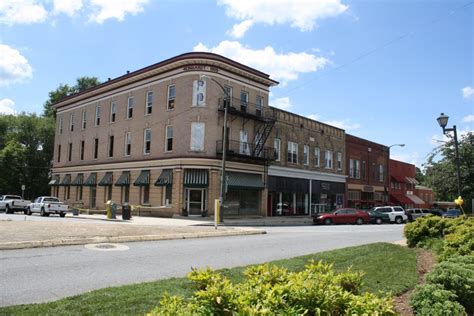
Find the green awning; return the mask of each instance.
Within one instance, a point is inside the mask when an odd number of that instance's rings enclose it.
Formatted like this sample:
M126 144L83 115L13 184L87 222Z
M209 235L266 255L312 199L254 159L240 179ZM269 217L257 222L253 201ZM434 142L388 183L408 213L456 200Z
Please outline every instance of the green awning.
M102 179L99 181L98 185L101 186L111 186L113 183L113 173L111 172L106 172Z
M91 173L84 183L83 185L86 186L96 186L97 182L97 173L93 172L95 173Z
M208 186L208 170L206 169L186 169L184 175L184 186L186 187L203 188L207 188Z
M137 178L134 183L134 186L145 186L150 184L150 171L148 170L142 170L140 174Z
M83 175L81 172L80 175L79 173L73 181L72 181L71 185L74 186L82 186L83 184Z
M71 183L71 176L70 174L66 174L62 181L60 183L61 186L69 186Z
M48 184L48 185L53 186L59 186L60 182L60 178L59 175L54 175Z
M264 185L262 180L262 176L258 174L243 173L235 172L226 172L225 174L227 181L227 190L260 190L264 189Z
M130 184L130 172L128 171L123 171L121 175L115 183L115 186L129 186Z
M173 170L171 169L163 169L160 175L156 181L155 184L155 186L163 186L170 185L172 184L173 176Z

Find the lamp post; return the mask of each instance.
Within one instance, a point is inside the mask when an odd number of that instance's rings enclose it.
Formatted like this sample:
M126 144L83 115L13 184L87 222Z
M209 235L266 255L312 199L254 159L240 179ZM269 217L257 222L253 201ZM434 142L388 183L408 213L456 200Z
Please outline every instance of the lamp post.
M222 164L220 194L220 203L221 211L219 212L220 222L224 222L224 217L223 212L224 214L225 192L225 179L226 159L227 137L227 123L228 103L226 106L225 100L223 104L224 106L224 122L223 126L224 132L223 130L222 153ZM218 81L211 77L206 75L200 75L200 79L208 79L214 82L221 88L224 93L225 99L230 101L229 96L227 91Z
M386 204L388 204L389 199L388 194L390 182L390 166L390 148L393 147L397 146L399 147L403 147L406 145L404 144L394 144L387 147L387 176L386 193L385 191L386 199Z
M447 122L448 124L449 117L443 113L441 113L439 117L437 119L439 125L443 130L443 134L445 134L448 132L454 132L455 154L457 173L457 186L458 196L461 196L460 173L460 169L459 156L458 146L457 129L455 124L452 128L446 128Z

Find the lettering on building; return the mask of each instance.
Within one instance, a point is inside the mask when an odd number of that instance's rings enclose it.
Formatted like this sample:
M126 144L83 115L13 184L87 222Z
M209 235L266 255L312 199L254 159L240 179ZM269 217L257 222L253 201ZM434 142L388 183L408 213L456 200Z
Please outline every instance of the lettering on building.
M205 65L191 65L183 67L183 71L187 72L188 71L204 71L217 73L219 70L217 67Z

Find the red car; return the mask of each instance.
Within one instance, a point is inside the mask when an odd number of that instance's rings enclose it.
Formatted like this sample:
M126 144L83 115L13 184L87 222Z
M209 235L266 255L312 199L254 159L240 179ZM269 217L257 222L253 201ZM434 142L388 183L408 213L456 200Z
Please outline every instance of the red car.
M351 208L342 208L332 212L334 213L320 214L316 215L313 219L313 224L324 224L328 225L335 224L358 224L358 225L366 223L370 223L370 218L368 213L366 212Z

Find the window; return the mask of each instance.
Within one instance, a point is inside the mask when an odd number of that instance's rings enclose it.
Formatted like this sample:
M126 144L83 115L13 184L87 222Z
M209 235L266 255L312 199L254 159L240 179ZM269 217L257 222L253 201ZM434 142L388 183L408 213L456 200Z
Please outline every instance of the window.
M173 147L173 127L171 126L166 126L166 134L165 151L167 152L172 151Z
M342 170L342 154L341 152L337 152L337 170Z
M83 111L82 114L82 129L86 129L87 123L87 111Z
M193 83L193 90L192 105L195 106L204 106L206 105L205 101L206 97L206 82L203 80L195 80Z
M130 156L131 154L131 144L132 140L131 136L131 132L126 132L125 137L125 156Z
M247 112L247 108L249 99L249 95L248 92L242 91L241 90L240 99L241 111L243 112Z
M172 110L176 107L175 106L176 90L175 85L171 85L169 86L168 87L168 95L167 108L168 110Z
M74 130L74 113L71 113L70 116L70 131L73 132Z
M114 135L110 135L109 137L108 150L108 157L113 157L114 151Z
M85 142L84 140L81 141L80 154L80 159L81 161L84 160L84 156Z
M261 116L263 111L263 100L264 100L262 96L257 96L256 99L256 114L257 116Z
M205 123L201 123L193 122L191 125L191 150L194 151L204 151L205 128Z
M309 165L309 145L304 145L304 155L303 157L304 161L304 165Z
M97 159L98 157L99 140L98 138L94 138L94 144L93 159Z
M361 200L361 191L348 191L348 199L351 200Z
M99 104L96 108L95 122L95 126L99 126L100 125L101 113L101 107Z
M361 174L361 178L364 179L365 179L366 173L366 162L364 161L362 161Z
M68 150L68 161L71 161L72 159L72 143L69 143Z
M133 97L129 96L127 102L127 113L126 117L127 119L131 119L133 116L133 110L134 102Z
M281 144L281 140L277 138L275 138L274 141L275 158L275 161L280 161L280 152Z
M232 87L226 85L225 87L224 85L225 93L226 91L224 98L224 109L227 106L232 106Z
M111 103L110 112L110 122L115 122L116 120L116 103L114 102Z
M384 180L384 167L383 165L379 165L378 176L378 181L383 182Z
M320 148L315 148L315 166L318 167L320 166Z
M142 205L145 204L149 204L150 190L150 186L149 184L141 187L142 194Z
M145 129L144 132L144 154L150 154L151 148L151 129Z
M58 164L60 162L61 152L61 145L58 145L57 160Z
M288 146L287 161L290 163L298 163L298 144L293 142L288 142Z
M240 130L240 144L239 153L245 155L250 155L250 147L248 141L248 132L245 130Z
M153 98L153 93L152 91L148 91L146 97L146 109L145 114L147 115L152 114Z
M325 168L328 169L332 169L333 167L333 152L331 151L326 150L325 153Z
M58 126L59 134L62 134L63 130L63 116L60 116L59 119L59 124L58 122L59 128Z
M76 201L78 201L82 200L83 192L83 187L80 185L76 187Z
M360 179L360 162L359 160L351 159L349 161L349 177L352 178L356 179Z

